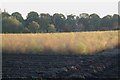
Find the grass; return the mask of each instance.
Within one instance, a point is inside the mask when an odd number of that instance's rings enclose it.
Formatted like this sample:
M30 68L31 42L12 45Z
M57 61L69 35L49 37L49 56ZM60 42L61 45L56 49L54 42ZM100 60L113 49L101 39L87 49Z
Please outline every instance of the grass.
M0 34L1 37L2 35L2 45L1 43L3 53L22 53L27 54L31 53L44 54L77 54L91 54L96 53L102 51L106 49L113 48L119 44L118 39L118 32L120 31L96 31L92 32L80 32L62 33L54 33L36 34L4 34Z

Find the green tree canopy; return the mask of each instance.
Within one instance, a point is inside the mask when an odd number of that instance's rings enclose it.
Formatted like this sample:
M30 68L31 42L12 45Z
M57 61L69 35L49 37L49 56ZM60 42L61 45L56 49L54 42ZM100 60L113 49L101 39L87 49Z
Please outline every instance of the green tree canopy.
M11 16L17 17L15 18L21 22L25 21L24 20L22 16L19 12L15 12L11 14L13 15Z
M92 14L90 15L89 24L89 30L98 30L100 26L100 17L96 14Z
M56 32L56 29L54 24L49 24L48 27L48 32Z
M89 14L85 13L81 13L79 16L81 17L79 18L84 18L89 19Z
M50 15L49 14L45 14L44 13L40 14L40 20L41 28L43 32L47 32L48 25L52 23L52 20Z
M28 23L32 23L30 22L34 21L38 23L39 23L39 14L37 12L31 11L32 12L28 13L26 21L26 26L30 24Z
M10 14L6 12L2 12L2 19L3 19L10 16Z
M28 28L31 32L35 33L39 31L37 30L41 27L40 26L37 22L33 21L30 23L29 22Z
M57 29L57 31L64 31L65 24L65 20L66 20L65 16L62 14L55 13L53 16L53 21Z
M23 26L22 28L22 23L18 21L15 17L11 16L9 17L3 18L2 21L2 25L3 27L2 28L4 33L15 33L22 32Z
M25 19L24 20L22 16L19 12L15 12L11 14L11 15L4 10L4 12L3 12L0 14L1 18L0 22L2 22L3 26L2 24L3 29L3 33L13 33L18 32L16 33L25 32L30 32L34 33L39 32L39 33L56 32L69 32L73 31L75 32L82 31L86 31L107 30L113 30L120 29L120 16L117 14L112 15L107 15L101 18L100 17L100 16L94 13L92 14L85 13L81 13L81 14L77 16L72 14L64 16L64 15L60 13L56 13L52 15L51 15L47 13L41 13L40 16L37 12L33 11L29 12Z
M110 15L106 15L108 16L104 16L101 20L101 24L100 27L102 28L106 28L110 29L112 26L112 16Z
M118 14L114 14L112 20L112 27L113 29L117 29L119 25L119 15Z

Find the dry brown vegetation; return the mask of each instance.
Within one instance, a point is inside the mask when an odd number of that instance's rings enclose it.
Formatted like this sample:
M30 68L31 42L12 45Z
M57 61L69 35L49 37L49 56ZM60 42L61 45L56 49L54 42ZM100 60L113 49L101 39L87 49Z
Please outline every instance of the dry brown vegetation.
M105 50L106 49L113 48L118 45L118 32L120 31L96 31L92 32L80 32L62 33L54 33L38 34L0 34L1 35L2 35L2 49L3 53L25 53L30 54L28 53L47 54L52 54L50 53L57 54L90 54Z

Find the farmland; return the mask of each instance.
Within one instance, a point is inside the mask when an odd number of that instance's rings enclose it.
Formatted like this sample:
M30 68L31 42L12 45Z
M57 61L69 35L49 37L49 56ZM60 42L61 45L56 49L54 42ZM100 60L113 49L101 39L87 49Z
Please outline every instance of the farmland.
M3 54L3 65L2 63L3 69L3 78L39 78L118 78L120 75L118 74L119 72L119 59L118 59L120 56L117 48L115 48L110 50L109 50L99 53L95 55L88 56L84 56L78 55L80 56L66 55L48 55L30 54Z
M108 0L108 4L106 1L100 2L93 1L91 2L87 1L83 2L79 1L58 1L60 0L54 1L35 1L37 0L31 1L25 1L19 2L10 0L6 2L2 1L2 5L0 9L0 23L1 21L0 30L0 61L1 65L0 70L0 77L3 80L7 80L11 79L17 80L18 78L22 79L33 80L44 80L56 78L72 80L72 78L93 79L93 78L98 79L102 79L102 80L107 78L115 80L120 80L120 69L119 65L120 61L119 59L120 55L119 51L120 49L119 35L120 27L120 15L118 12L120 8L116 9L118 5L118 1L111 3ZM111 10L112 7L115 10Z
M96 31L94 32L80 32L72 33L74 32L68 33L56 33L36 34L1 34L2 36L2 58L3 56L2 65L2 74L3 79L10 78L42 78L92 78L118 78L119 76L118 72L119 68L119 61L118 56L119 58L119 54L118 49L119 51L118 32L120 31Z
M2 36L2 49L3 53L21 53L28 54L26 53L41 54L64 54L62 55L69 54L91 54L103 51L107 49L113 48L117 46L118 46L118 31L96 31L92 32L82 32L60 33L55 33L37 34L18 34L1 34Z

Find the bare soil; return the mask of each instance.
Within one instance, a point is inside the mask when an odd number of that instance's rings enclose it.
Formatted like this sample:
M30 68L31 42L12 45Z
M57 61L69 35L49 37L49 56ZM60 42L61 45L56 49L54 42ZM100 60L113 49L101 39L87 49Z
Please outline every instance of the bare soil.
M2 70L3 76L2 74L3 79L8 78L119 78L120 75L118 73L120 72L119 67L120 60L118 59L120 56L119 52L119 48L113 48L115 49L108 50L92 55L48 55L30 54L11 54L3 53Z

